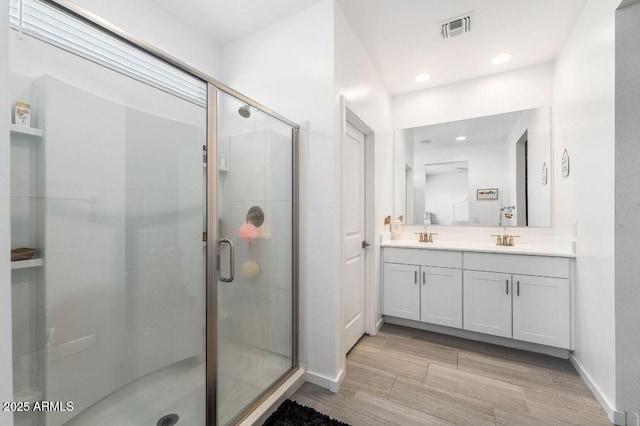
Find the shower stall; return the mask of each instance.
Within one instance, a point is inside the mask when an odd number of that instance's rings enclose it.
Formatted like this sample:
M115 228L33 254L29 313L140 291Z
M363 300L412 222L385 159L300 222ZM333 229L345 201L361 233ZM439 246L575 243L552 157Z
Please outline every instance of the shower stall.
M297 125L228 87L76 8L48 0L10 0L10 103L28 106L30 123L11 117L11 216L14 421L17 426L100 425L222 425L238 423L297 370ZM44 400L56 409L39 410Z

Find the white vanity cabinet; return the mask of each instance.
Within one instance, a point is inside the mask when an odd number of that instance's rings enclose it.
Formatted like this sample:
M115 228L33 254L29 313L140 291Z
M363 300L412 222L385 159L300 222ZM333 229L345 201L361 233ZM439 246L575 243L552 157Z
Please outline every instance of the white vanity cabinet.
M519 275L513 275L513 284L515 288L513 295L513 338L519 340L551 346L565 348L570 348L570 293L569 280L564 278L557 278Z
M570 348L570 300L569 259L556 257L510 255L479 253L464 253L464 329L534 343L566 349Z
M418 281L420 273L420 266L390 263L384 263L384 281L383 314L395 317L414 320L420 320L420 287Z
M462 270L458 269L435 267L429 267L423 266L421 269L422 279L420 303L420 321L428 323L435 324L457 328L462 328Z
M462 254L458 252L451 252L431 250L393 248L384 250L384 264L383 313L390 316L458 328L462 328Z
M563 349L571 349L571 297L572 291L570 275L571 255L504 253L505 249L493 251L450 250L427 247L423 248L385 246L383 250L383 314L389 316L389 322L408 320L416 322L395 322L401 324L472 338L481 338L478 333Z
M464 329L504 337L512 338L512 300L510 284L511 274L491 272L464 270Z

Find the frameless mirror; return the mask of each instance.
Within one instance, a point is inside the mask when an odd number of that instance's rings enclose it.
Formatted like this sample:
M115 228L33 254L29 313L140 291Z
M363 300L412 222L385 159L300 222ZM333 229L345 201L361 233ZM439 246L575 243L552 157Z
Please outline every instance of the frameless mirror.
M400 130L395 131L395 217L403 215L405 224L423 225L550 227L551 223L550 153L551 149L550 106L539 108Z

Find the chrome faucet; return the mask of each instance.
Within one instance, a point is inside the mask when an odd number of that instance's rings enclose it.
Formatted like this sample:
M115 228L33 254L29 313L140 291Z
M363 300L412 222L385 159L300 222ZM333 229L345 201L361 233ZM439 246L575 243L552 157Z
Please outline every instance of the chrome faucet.
M433 243L433 235L438 235L438 233L431 233L427 232L427 228L425 226L424 231L425 232L416 233L414 234L419 235L419 242L429 243Z
M511 247L515 246L514 240L515 238L519 238L521 236L513 235L509 235L506 230L506 228L504 228L504 234L502 235L491 234L492 237L496 237L496 245L499 246L507 246Z

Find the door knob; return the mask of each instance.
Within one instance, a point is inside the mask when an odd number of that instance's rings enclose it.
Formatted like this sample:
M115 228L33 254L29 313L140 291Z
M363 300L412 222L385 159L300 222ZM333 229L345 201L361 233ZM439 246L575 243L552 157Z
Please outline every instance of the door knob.
M362 248L366 248L367 247L371 245L365 241L362 241Z

